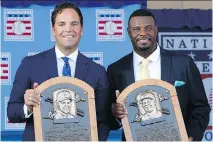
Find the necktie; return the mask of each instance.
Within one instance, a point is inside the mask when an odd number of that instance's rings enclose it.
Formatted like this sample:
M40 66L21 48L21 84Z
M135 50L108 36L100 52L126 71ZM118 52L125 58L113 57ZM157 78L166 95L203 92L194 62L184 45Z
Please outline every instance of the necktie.
M62 72L63 77L64 76L70 76L71 78L71 70L68 60L70 59L67 57L62 57L63 61L64 59L64 64Z
M145 59L142 61L142 65L141 76L141 80L148 79L150 78L150 74L147 66L148 66L148 65L150 61L149 59Z

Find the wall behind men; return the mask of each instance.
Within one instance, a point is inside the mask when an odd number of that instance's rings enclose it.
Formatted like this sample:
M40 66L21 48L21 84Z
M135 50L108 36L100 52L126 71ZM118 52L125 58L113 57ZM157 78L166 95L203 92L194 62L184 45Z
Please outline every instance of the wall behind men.
M51 13L54 9L54 5L42 6L33 4L28 7L16 6L12 8L1 7L1 47L1 104L1 131L3 135L3 140L21 140L20 137L25 126L25 123L10 123L7 118L6 109L16 71L21 62L24 57L36 54L54 47L55 43L54 37L52 36L51 29ZM105 6L89 7L80 7L84 19L83 34L79 46L79 50L94 61L102 65L106 68L112 63L128 53L133 49L126 30L128 21L128 18L133 11L141 7L141 4L132 4L114 8ZM106 22L111 20L114 22ZM118 135L115 132L115 137Z

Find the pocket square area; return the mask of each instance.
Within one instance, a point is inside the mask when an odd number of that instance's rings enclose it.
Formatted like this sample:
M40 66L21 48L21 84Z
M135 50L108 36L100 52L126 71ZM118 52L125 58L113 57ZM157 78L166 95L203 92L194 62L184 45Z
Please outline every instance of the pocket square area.
M175 81L174 86L176 87L181 86L185 84L185 82L181 81Z

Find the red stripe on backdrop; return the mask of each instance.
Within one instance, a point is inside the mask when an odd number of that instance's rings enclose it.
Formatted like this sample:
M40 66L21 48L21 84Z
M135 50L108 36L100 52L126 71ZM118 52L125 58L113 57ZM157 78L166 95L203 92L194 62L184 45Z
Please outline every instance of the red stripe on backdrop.
M101 24L105 24L107 22L111 22L109 21L100 21L97 23ZM121 21L110 21L116 23L117 24L121 24L123 22Z
M207 126L206 130L212 130L212 126Z
M8 73L8 70L3 70L3 73Z
M122 35L122 33L120 32L116 32L112 35ZM99 35L108 35L110 34L104 33L99 33Z
M1 79L8 79L8 76L1 76Z
M212 74L201 74L201 78L203 79L212 77Z
M1 67L8 67L8 64L1 64Z
M31 27L26 27L26 29L31 29Z
M19 34L22 35L31 35L31 33L21 33L23 34ZM18 34L12 33L7 33L7 35L16 35Z
M8 20L7 23L9 24L13 24L13 23L18 21L13 20ZM25 24L30 24L32 22L30 21L20 21Z

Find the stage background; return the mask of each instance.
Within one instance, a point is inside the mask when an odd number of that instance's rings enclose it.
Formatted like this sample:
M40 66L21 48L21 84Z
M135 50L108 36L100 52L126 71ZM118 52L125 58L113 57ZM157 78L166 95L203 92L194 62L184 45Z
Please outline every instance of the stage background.
M51 33L51 23L50 19L52 10L54 9L54 5L59 2L53 1L37 2L31 3L30 1L24 2L13 1L11 4L10 0L2 3L1 12L1 64L1 119L1 128L2 140L21 140L21 137L25 124L12 124L7 120L6 109L16 70L25 56L30 56L51 48L56 44ZM147 4L146 0L140 1L121 1L104 1L100 2L96 1L71 1L80 7L84 18L83 35L78 49L94 61L102 65L106 68L112 63L132 51L132 46L126 30L128 21L128 18L133 11L139 8L146 8ZM157 19L157 23L159 26L159 44L164 48L171 50L175 50L178 52L183 52L195 58L195 61L199 67L204 83L207 96L212 108L212 22L212 16L211 14L212 10L195 10L191 11L183 10L171 10L152 10ZM212 122L211 120L203 139L205 141L212 141ZM108 140L121 140L121 128L120 130L111 132ZM101 21L112 21L110 20L116 21L112 27L103 28ZM114 15L111 19L106 15ZM28 22L16 22L20 20ZM18 35L23 32L22 36ZM23 17L20 15L26 15ZM110 36L113 32L114 34Z

